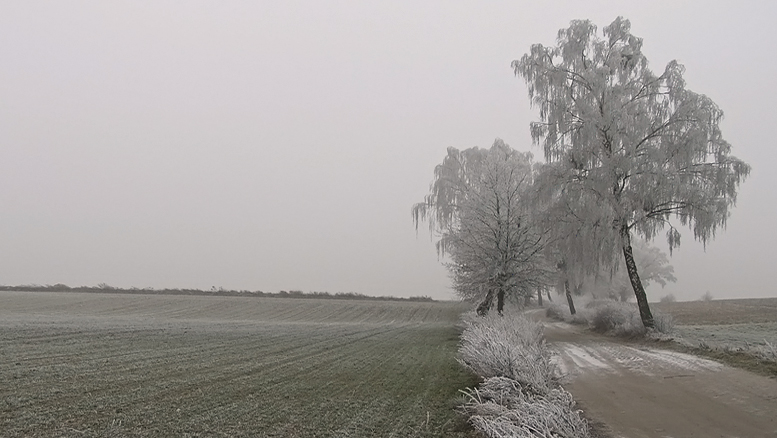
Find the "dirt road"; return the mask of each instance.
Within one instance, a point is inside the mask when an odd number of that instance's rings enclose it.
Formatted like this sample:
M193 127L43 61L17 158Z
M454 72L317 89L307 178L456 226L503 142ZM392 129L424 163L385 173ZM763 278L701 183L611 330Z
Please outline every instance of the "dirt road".
M557 353L555 358L565 388L571 392L589 418L607 425L613 437L636 438L650 437L671 438L701 437L742 438L777 437L777 380L757 375L694 356L656 348L625 344L565 323L544 321L546 337L553 350Z

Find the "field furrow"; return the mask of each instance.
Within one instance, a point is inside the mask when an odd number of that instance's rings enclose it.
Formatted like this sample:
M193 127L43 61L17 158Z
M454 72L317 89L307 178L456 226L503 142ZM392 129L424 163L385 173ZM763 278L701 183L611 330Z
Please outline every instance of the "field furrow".
M457 320L462 307L452 303L408 303L323 300L244 299L237 297L144 297L112 295L96 296L45 294L16 295L0 297L12 304L0 306L0 381L8 382L0 388L0 428L7 437L162 436L296 437L385 436L475 436L454 410L458 389L474 385L474 378L454 360L458 339Z

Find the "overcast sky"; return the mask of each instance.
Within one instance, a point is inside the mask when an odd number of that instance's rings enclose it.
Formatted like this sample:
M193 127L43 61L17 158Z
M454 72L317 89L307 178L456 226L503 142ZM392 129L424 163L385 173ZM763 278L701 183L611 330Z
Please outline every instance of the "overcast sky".
M509 66L535 43L554 44L557 31L574 19L590 19L601 28L620 15L631 20L633 33L644 39L644 52L657 73L673 58L685 65L688 89L710 96L727 114L721 128L735 155L754 166L727 226L705 250L688 229L672 259L679 282L647 291L653 300L669 292L684 300L695 300L708 290L715 298L776 296L774 283L777 205L777 151L774 130L777 125L777 35L774 31L777 3L769 1L456 2L448 1L49 1L0 1L0 284L48 284L177 287L354 292L375 295L454 297L427 231L413 229L410 206L422 200L447 147L490 146L498 136L518 150L530 150L541 160L541 151L531 145L528 124L539 116L529 105L526 87Z

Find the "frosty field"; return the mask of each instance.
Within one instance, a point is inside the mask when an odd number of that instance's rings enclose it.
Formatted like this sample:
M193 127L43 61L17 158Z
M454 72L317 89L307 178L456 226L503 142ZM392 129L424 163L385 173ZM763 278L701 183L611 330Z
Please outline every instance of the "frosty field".
M452 303L384 302L303 299L0 292L0 429L5 437L175 436L186 437L223 436L293 437L390 436L473 436L463 419L453 411L460 389L477 383L454 359L459 336L456 325L462 306Z
M743 353L772 362L777 362L777 298L765 298L761 299L743 299L664 303L654 304L657 310L673 315L676 323L675 329L679 343L720 353L719 358L725 358L732 353ZM774 365L767 364L767 373L776 375L777 369ZM745 364L745 368L752 368L752 364Z

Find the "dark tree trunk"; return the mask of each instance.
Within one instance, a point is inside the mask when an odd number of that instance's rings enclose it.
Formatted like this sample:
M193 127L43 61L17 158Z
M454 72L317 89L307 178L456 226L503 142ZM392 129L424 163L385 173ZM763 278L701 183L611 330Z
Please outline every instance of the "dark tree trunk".
M503 314L505 295L504 288L500 287L497 294L497 310L499 315Z
M546 291L547 297L549 302L553 302L550 291L550 289L546 289Z
M566 297L568 302L569 308L571 315L575 315L577 313L576 312L569 285L569 281L565 280L564 284Z
M490 288L484 300L478 305L477 310L477 314L480 316L486 316L491 308L494 296L494 290Z
M622 240L623 250L627 270L631 284L634 290L642 322L645 328L654 328L654 320L648 302L646 294L638 274L637 267L633 255L632 247L630 241L630 233L628 228L624 224L621 228L620 232Z
M541 288L538 288L538 292L537 290L538 296L538 306L541 307L543 306L543 301L542 292L543 292Z
M578 283L580 284L576 284L574 288L574 295L580 296L583 295L583 283Z

